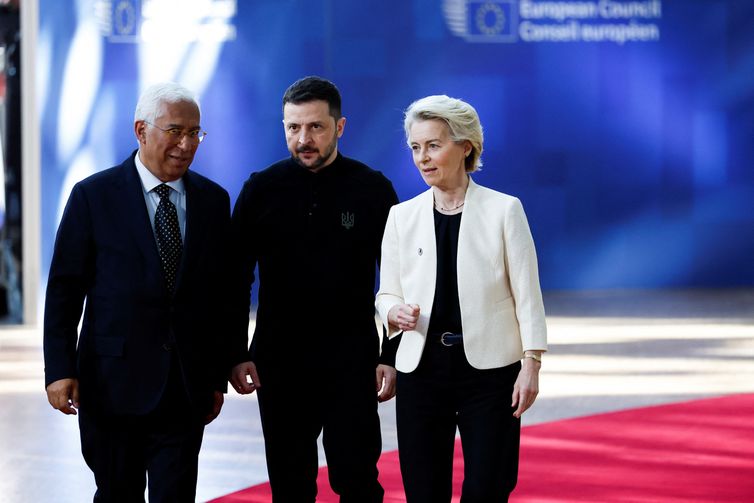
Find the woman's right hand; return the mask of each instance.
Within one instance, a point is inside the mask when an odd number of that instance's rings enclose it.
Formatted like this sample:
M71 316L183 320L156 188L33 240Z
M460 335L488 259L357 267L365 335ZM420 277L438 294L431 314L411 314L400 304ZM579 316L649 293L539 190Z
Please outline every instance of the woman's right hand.
M388 313L388 323L395 329L403 331L407 331L415 329L420 313L420 307L416 304L398 304L391 308Z

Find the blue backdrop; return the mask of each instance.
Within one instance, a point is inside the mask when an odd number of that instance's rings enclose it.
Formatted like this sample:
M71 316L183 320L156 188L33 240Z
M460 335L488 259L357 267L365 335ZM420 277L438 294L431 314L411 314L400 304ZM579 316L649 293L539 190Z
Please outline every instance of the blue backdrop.
M754 3L735 0L607 1L345 0L80 0L73 2L40 0L39 84L42 131L42 268L46 275L60 212L73 183L89 174L121 162L137 145L132 130L134 103L144 86L159 80L178 80L199 93L207 136L192 167L226 186L234 200L248 175L287 155L281 121L281 96L287 86L302 75L317 74L332 79L341 89L347 123L340 150L386 173L403 201L426 189L412 163L402 132L402 110L414 99L438 92L467 100L478 109L485 129L484 170L475 176L476 182L522 198L537 245L543 289L572 289L754 286Z

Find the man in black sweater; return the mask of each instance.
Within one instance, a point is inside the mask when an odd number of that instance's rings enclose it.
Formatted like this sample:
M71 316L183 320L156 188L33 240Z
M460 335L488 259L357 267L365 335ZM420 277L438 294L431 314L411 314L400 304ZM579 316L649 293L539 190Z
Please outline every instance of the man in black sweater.
M388 209L399 201L391 184L382 174L338 153L337 142L344 130L340 95L333 83L318 77L306 77L290 85L283 98L284 126L290 157L250 176L240 194L233 213L239 303L237 307L235 361L230 382L239 393L247 394L259 389L259 401L273 501L310 502L316 501L317 439L322 432L331 485L343 502L382 502L384 492L377 479L376 463L382 450L377 403L393 398L395 386L395 340L384 344L381 356L373 306L376 268ZM255 265L259 275L259 304L251 347L247 350L248 313Z

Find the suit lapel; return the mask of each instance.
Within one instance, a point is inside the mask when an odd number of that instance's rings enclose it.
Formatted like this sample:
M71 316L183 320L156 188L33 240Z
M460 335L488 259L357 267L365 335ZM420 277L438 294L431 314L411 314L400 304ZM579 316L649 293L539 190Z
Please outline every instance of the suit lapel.
M134 154L121 165L122 175L118 189L120 193L118 197L122 202L125 225L129 230L139 251L143 254L150 268L156 268L161 272L161 266L152 224L149 217L144 196L143 187L134 162Z
M186 220L184 244L181 261L178 271L176 281L176 291L180 288L182 280L190 266L193 259L201 245L202 235L204 234L202 216L206 214L202 208L203 202L201 191L196 185L190 172L187 171L183 178L184 185L186 193Z

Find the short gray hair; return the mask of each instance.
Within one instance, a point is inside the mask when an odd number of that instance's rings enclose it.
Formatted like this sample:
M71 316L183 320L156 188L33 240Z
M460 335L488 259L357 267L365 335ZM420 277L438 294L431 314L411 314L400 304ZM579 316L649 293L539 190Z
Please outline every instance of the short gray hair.
M410 130L415 122L429 120L440 120L446 123L450 132L451 139L456 142L468 141L472 146L472 151L465 161L465 168L467 173L476 172L482 165L481 155L483 150L483 130L477 113L473 106L461 100L442 95L431 95L413 102L406 110L404 114L404 130L408 141Z
M160 110L161 104L171 104L181 102L187 102L195 104L199 110L199 104L193 92L177 83L171 82L165 82L152 85L145 89L142 93L139 99L135 110L134 119L135 122L141 120L154 123Z

